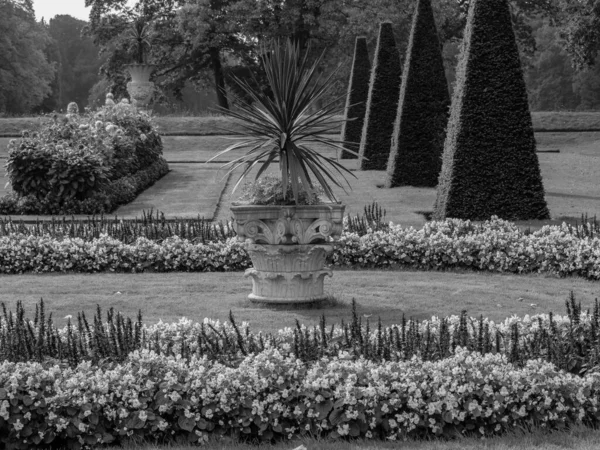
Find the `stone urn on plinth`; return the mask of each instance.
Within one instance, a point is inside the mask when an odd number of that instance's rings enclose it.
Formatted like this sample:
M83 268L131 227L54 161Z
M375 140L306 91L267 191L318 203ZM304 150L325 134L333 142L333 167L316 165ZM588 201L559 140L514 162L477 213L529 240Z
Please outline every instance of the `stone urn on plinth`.
M231 207L239 240L245 241L254 267L246 270L245 276L251 278L253 283L252 293L248 297L251 301L276 304L287 304L316 302L326 299L324 292L324 277L333 275L331 269L326 266L326 258L334 250L334 243L342 233L345 204L323 204L321 205L295 205L287 206L265 205L244 205Z
M138 63L127 65L126 67L131 76L131 81L127 83L127 89L131 99L132 104L139 107L144 108L149 104L153 97L155 88L154 83L150 81L150 77L155 67L153 64Z

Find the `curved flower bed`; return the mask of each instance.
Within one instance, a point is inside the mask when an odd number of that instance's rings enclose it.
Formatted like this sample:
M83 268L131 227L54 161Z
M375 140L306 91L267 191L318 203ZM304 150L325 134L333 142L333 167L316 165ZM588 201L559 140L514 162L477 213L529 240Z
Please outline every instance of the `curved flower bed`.
M512 223L495 218L480 225L456 219L427 223L422 229L406 228L391 224L389 230L370 232L362 236L356 233L344 232L331 261L334 266L362 268L384 268L398 266L429 270L464 269L517 273L545 273L560 276L574 275L595 280L600 278L600 237L576 236L568 226L545 226L541 230L528 234L522 232ZM57 239L49 235L35 236L13 234L0 238L0 273L49 272L99 272L103 271L136 272L147 270L160 271L236 271L248 268L251 264L244 245L232 238L222 242L199 244L177 237L171 237L159 242L140 238L130 245L106 236L91 240L72 238Z
M471 433L490 435L521 427L537 426L555 428L581 423L595 425L599 419L600 374L578 377L558 371L549 363L532 361L522 368L515 367L498 355L481 355L460 350L454 356L438 362L426 362L415 358L407 362L374 363L366 360L351 360L347 354L324 358L310 365L270 349L247 357L236 366L229 367L202 359L187 360L157 355L148 351L132 353L123 364L101 367L82 364L74 369L57 366L46 367L36 363L2 363L0 369L0 440L12 448L33 448L47 444L85 446L112 442L128 436L183 442L205 442L209 435L259 439L290 438L306 432L334 438L346 436L394 440L409 437L444 436Z

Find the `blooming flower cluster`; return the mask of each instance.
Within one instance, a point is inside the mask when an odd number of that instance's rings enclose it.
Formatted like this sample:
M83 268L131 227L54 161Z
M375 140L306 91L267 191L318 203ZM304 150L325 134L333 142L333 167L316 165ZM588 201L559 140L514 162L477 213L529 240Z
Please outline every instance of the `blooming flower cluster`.
M147 351L132 353L124 363L95 367L85 362L74 369L36 363L0 363L0 442L13 448L32 448L58 441L86 446L117 441L126 436L142 436L147 439L205 443L209 435L247 436L257 439L290 438L307 432L330 437L347 436L393 440L416 437L464 434L493 435L518 427L539 426L551 429L576 424L597 424L599 415L600 373L579 377L558 371L550 364L533 360L522 368L516 368L499 355L481 355L459 349L455 355L442 361L426 362L414 357L411 361L378 364L363 359L353 360L343 353L308 364L269 348L258 354L249 356L233 367L197 358L189 360L163 356Z
M575 275L590 279L600 279L600 237L576 236L568 226L546 226L535 232L527 234L520 231L513 223L494 218L479 225L456 219L426 223L422 229L406 228L391 224L388 230L369 232L362 236L344 231L330 262L335 266L363 268L383 268L401 266L427 270L465 269L517 273L545 273L560 276ZM185 239L173 237L158 243L141 238L131 245L105 236L89 241L65 238L58 239L48 236L35 237L15 234L0 238L0 273L47 272L84 272L115 271L138 272L147 268L157 271L232 271L243 270L251 265L244 244L233 239L207 244L195 244Z
M78 238L66 238L59 240L47 235L41 236L29 236L21 234L12 234L0 238L0 273L49 272L102 272L106 271L127 272L141 272L148 269L159 271L210 271L239 270L250 266L249 258L242 245L231 239L224 243L195 244L179 237L170 237L159 243L145 238L139 238L132 244L124 244L119 240L103 235L99 238L88 241Z
M139 192L165 174L150 167L159 163L168 168L162 154L162 143L149 115L124 102L116 103L112 101L97 111L79 114L76 103L69 104L68 114L61 119L57 116L34 133L24 132L22 140L9 142L9 157L6 165L9 182L13 191L0 199L0 214L94 214L112 211L126 200L131 201ZM123 178L138 176L147 179L148 183L137 183L128 190L129 181ZM128 191L119 196L114 191Z

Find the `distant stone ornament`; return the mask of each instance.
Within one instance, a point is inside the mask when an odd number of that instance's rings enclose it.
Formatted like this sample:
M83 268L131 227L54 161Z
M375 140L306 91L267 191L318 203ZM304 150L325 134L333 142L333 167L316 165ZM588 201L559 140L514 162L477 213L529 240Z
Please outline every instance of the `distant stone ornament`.
M151 74L155 67L153 64L131 64L126 67L131 76L131 81L127 83L127 89L133 105L144 108L151 102L155 89L154 83L149 81Z
M253 291L249 296L249 300L267 303L304 303L324 300L324 277L333 275L331 269L325 266L327 256L334 250L334 242L339 239L343 226L343 216L345 205L337 204L297 206L254 205L232 206L238 239L248 244L247 249L254 266L246 271L245 276L253 279Z

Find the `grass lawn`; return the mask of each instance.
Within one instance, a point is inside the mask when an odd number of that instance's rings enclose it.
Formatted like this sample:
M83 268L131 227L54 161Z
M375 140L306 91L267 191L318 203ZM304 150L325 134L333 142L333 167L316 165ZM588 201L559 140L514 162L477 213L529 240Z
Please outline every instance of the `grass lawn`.
M143 192L131 203L120 207L113 213L123 218L141 216L142 211L151 209L158 210L170 217L195 217L199 215L206 218L213 218L214 216L227 180L223 178L224 173L215 166L178 164L170 164L171 171L152 186Z
M600 133L538 133L539 150L560 149L560 153L538 153L547 199L553 222L560 223L565 219L573 221L580 218L582 214L600 215L600 186L597 182L596 174L600 172L600 153L597 149L600 142ZM347 211L352 214L360 213L365 205L377 201L387 212L387 219L405 226L421 227L425 220L423 213L432 211L436 195L436 188L399 187L391 189L381 188L385 178L385 171L354 171L357 179L349 178L353 189L347 194L338 189L339 199L347 205ZM231 198L232 185L229 185L217 219L222 220L229 218L229 209ZM527 221L519 224L538 228L549 221ZM343 165L354 170L358 164L354 161L345 160Z
M547 433L543 432L527 433L517 433L499 438L488 439L484 440L471 438L466 438L445 442L440 440L430 441L385 442L369 441L329 441L312 439L308 438L282 442L276 445L263 444L259 446L247 444L232 444L211 442L206 446L212 450L254 450L258 449L283 450L295 450L302 445L308 450L383 450L400 448L404 450L562 450L570 449L585 450L595 450L600 448L600 432L582 427L568 432L559 432ZM190 446L163 446L126 444L120 449L127 450L190 450L199 448ZM116 450L115 447L108 450Z
M336 298L322 306L266 307L248 302L247 297L251 290L251 281L245 278L241 272L217 273L78 274L35 274L3 276L0 285L0 301L13 309L17 300L21 300L33 317L34 305L42 297L58 323L65 324L64 317L82 311L92 314L98 303L104 309L112 307L133 318L140 308L146 323L154 323L158 321L173 322L184 316L198 322L207 317L226 321L230 309L239 321L249 321L253 330L274 331L295 324L296 319L305 324L317 324L320 316L325 313L330 323L349 318L352 298L356 298L359 313L369 315L375 322L379 316L386 325L401 323L402 315L425 320L434 315L443 316L458 314L465 309L474 317L481 315L499 322L510 316L550 312L565 315L565 300L572 289L585 308L592 306L594 298L600 295L600 284L577 278L560 279L536 275L527 276L466 272L373 271L336 270L332 279L326 279L326 292Z
M223 129L230 130L236 128L230 120L218 115L209 115L200 117L155 116L155 122L158 126L159 132L167 134L182 134L191 133L199 135L217 135L226 134ZM532 112L533 125L535 129L551 130L555 129L567 130L600 129L600 112L595 111L577 112L566 112L545 111L541 112ZM0 135L7 134L20 134L23 129L34 129L42 123L42 117L17 117L15 118L0 118Z
M170 162L173 171L130 204L120 208L116 213L125 217L140 216L143 210L153 209L162 211L169 216L198 216L213 217L214 210L219 210L216 219L225 220L230 218L229 208L233 183L229 183L218 209L216 204L224 186L224 171L220 170L222 163L202 164L230 144L231 140L222 136L185 137L163 137L165 158ZM600 215L600 186L597 182L597 175L600 171L600 132L584 133L537 133L539 150L551 150L560 149L560 153L538 153L546 191L546 197L554 222L579 219L582 214ZM352 214L360 213L365 205L376 201L387 210L387 219L408 226L420 227L426 221L422 213L431 211L435 198L435 189L427 188L401 187L392 189L378 188L383 184L385 173L378 171L353 171L358 179L350 179L353 189L348 195L339 190L339 199L347 205L347 211ZM0 169L0 196L5 194L6 179L4 171ZM547 222L526 222L521 225L537 227ZM343 163L349 168L356 169L356 162L351 160ZM0 139L0 149L5 149L8 139ZM335 156L331 150L324 150L327 155ZM237 152L228 159L243 153Z

